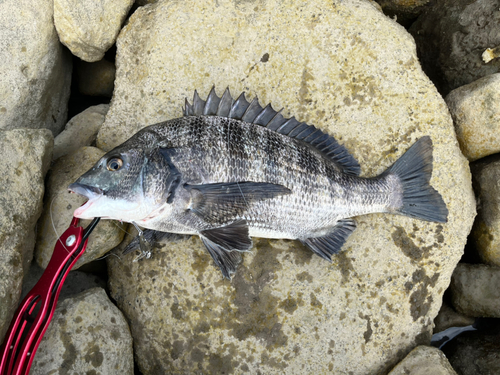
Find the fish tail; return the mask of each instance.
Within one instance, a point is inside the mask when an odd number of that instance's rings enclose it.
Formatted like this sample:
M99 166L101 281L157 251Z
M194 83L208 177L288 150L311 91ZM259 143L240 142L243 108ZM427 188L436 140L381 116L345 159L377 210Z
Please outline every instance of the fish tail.
M399 183L402 189L402 198L399 199L399 203L395 209L399 213L412 217L435 222L447 222L448 210L441 196L429 183L432 174L433 164L433 158L432 154L433 148L432 141L429 135L421 138L383 174L397 176L399 179Z

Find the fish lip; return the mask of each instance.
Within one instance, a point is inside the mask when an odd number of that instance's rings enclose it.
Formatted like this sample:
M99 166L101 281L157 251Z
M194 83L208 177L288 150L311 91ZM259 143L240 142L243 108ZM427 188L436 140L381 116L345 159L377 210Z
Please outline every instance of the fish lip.
M80 219L90 219L96 216L89 216L87 212L91 207L94 203L104 196L104 192L102 189L83 184L77 182L68 186L68 190L75 193L88 198L87 202L78 208L74 211L73 216Z
M73 183L68 186L68 190L70 191L88 198L89 199L95 198L98 196L104 195L104 191L102 189L95 187L76 182L74 183Z

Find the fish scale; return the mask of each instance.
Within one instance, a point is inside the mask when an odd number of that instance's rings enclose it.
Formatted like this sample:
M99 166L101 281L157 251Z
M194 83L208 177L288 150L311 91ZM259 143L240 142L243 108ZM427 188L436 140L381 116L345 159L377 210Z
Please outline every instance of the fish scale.
M68 189L88 197L89 202L75 211L75 216L82 218L101 217L131 222L153 231L198 235L224 276L230 278L241 259L240 253L252 248L251 237L299 239L317 255L327 260L340 251L347 238L356 228L355 216L378 212L401 214L429 221L446 222L448 211L440 194L429 185L432 172L432 142L430 137L422 137L391 167L381 175L371 178L359 178L360 164L334 138L315 127L291 118L287 119L269 105L261 107L257 99L248 102L243 94L234 100L227 89L219 99L213 88L205 102L195 93L192 105L186 100L183 117L146 127L106 155ZM148 234L147 238L163 238L172 236Z
M293 181L293 193L276 198L253 203L249 206L244 218L249 224L251 233L254 225L261 229L279 231L287 228L287 237L278 234L278 238L301 238L299 231L309 231L317 227L317 221L333 226L341 215L336 216L334 202L337 197L332 192L331 184L335 183L326 177L333 174L334 167L329 168L323 156L304 146L300 147L295 140L272 133L264 128L234 121L225 121L216 117L205 117L201 123L197 117L191 124L184 124L184 127L203 127L208 130L203 137L196 137L194 143L202 154L208 151L208 157L194 156L199 160L203 160L201 166L207 177L203 178L204 183L250 181L286 185ZM181 167L180 171L188 184L199 178L199 171ZM258 154L259 145L273 142L274 155ZM270 204L282 210L274 211L276 220L270 222L259 213L271 210ZM308 219L303 221L301 226L292 225L290 218L294 217L300 213L307 213ZM225 225L242 217L221 217L218 226ZM214 137L210 134L219 134L223 137L214 149L209 143ZM243 162L243 167L237 169L231 166ZM268 159L273 160L272 168L268 168ZM304 196L318 197L318 199L303 199ZM190 144L180 141L180 145L192 146ZM314 211L319 218L311 219ZM326 215L317 215L320 211L324 211ZM189 130L187 132L193 134L198 132ZM343 190L339 184L336 190ZM174 165L178 159L174 157L173 161ZM179 162L178 165L187 165ZM185 158L184 154L179 158ZM211 132L212 127L216 128Z

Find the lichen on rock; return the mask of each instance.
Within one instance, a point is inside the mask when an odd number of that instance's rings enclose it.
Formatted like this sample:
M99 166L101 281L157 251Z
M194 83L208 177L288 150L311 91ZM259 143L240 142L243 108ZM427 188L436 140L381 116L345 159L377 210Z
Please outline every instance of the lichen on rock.
M116 373L125 374L133 374L133 363L132 338L126 321L123 315L110 300L102 288L93 288L60 302L55 310L52 323L48 328L36 353L30 373L34 375L54 373L62 370L67 373L108 374Z

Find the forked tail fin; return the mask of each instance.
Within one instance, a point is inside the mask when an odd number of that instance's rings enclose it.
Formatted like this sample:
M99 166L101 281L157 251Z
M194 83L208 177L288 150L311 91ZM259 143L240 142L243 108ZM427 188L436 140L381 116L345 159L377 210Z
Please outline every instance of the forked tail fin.
M441 196L429 183L432 174L433 164L433 159L432 155L433 147L431 137L425 136L420 139L383 174L392 174L398 176L401 183L403 192L402 205L396 211L402 214L429 221L440 222L447 222L448 210Z

